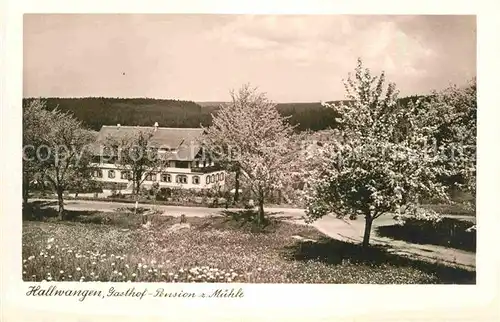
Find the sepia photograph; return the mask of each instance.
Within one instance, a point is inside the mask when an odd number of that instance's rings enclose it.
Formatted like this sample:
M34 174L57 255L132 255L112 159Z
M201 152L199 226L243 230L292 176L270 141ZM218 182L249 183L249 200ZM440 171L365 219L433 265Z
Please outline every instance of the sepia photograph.
M22 184L22 281L47 283L35 284L30 292L57 292L54 282L231 283L215 297L239 297L240 287L230 288L233 283L298 284L476 284L476 144L477 131L476 56L476 15L362 15L332 14L310 15L232 14L58 14L28 13L23 15ZM130 296L141 296L130 285Z

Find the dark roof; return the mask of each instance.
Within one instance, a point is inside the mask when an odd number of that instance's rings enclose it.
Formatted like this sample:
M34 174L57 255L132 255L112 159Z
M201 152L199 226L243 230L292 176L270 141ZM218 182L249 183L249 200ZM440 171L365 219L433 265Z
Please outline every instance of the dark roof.
M155 131L155 127L135 126L112 126L104 125L98 133L96 140L98 144L105 141L110 136L116 139L131 137L135 136L140 132L152 132L153 135L150 141L150 146L155 147L160 147L172 149L176 149L178 153L168 152L168 159L189 160L193 160L199 152L201 148L201 141L204 129L200 128L175 128L157 127Z

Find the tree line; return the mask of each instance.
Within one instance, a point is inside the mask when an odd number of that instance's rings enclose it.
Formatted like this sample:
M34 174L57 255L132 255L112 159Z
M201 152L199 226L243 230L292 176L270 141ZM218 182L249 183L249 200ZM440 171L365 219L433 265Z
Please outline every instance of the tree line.
M116 124L129 125L150 126L156 122L165 127L197 128L201 126L206 127L212 125L212 114L218 111L221 104L208 102L201 105L192 101L163 99L141 98L115 98L101 97L67 98L50 97L43 99L46 109L50 111L56 109L63 112L68 112L83 123L87 128L97 131L104 125L112 125ZM335 120L339 115L334 110L325 108L318 101L309 103L278 103L276 107L281 116L288 117L287 122L294 127L295 131L304 131L308 130L317 131L338 126ZM405 105L408 100L415 100L420 97L415 96L401 99L401 103ZM26 98L23 105L27 106L35 98ZM333 102L329 103L340 103L340 101Z

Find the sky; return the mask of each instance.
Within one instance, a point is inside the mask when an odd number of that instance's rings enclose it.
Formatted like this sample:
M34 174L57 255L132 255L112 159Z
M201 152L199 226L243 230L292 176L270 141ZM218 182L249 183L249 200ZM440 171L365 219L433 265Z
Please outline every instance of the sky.
M373 73L385 72L387 81L395 82L402 96L424 94L445 88L451 84L462 84L476 75L476 16L409 16L297 15L291 16L249 15L97 14L25 14L24 18L23 65L23 97L140 97L182 99L197 101L229 101L229 91L249 82L276 102L313 102L345 98L342 81L355 67L358 56Z

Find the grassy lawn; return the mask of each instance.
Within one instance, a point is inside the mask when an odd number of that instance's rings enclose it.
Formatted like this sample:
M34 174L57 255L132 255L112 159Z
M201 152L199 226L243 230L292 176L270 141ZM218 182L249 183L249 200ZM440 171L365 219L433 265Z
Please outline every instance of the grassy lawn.
M364 252L356 245L327 238L313 228L291 224L274 219L262 230L257 230L249 220L250 213L229 213L220 217L187 217L188 228L173 231L172 226L179 223L179 218L154 216L150 228L142 228L139 216L130 215L126 209L117 213L71 212L68 221L58 222L52 211L35 214L30 210L23 223L23 277L25 281L117 281L156 282L238 282L261 283L362 283L385 284L446 283L475 283L475 272L415 261L387 253L384 249L374 248ZM314 241L299 240L291 236L300 236Z

